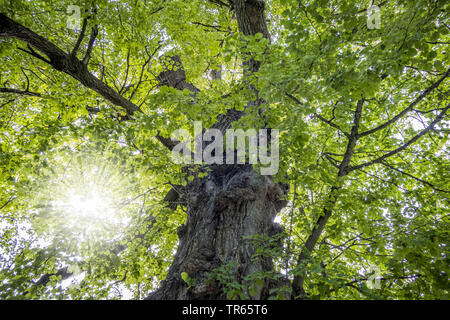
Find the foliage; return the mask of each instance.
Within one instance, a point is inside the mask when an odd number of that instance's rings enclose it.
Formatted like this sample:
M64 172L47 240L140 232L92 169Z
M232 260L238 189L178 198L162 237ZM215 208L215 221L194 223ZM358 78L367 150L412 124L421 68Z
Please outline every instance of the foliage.
M142 298L164 279L177 245L177 228L187 219L182 207L172 212L162 201L171 185L186 184L181 167L171 161L170 154L155 137L158 133L165 138L180 127L192 130L193 120L201 120L205 128L213 124L218 115L233 107L240 111L255 98L255 87L264 104L248 107L238 126L259 128L265 123L280 130L280 169L277 179L290 184L289 205L276 218L285 228L281 250L271 247L269 239L245 239L262 245L255 256L274 256L276 271L291 279L302 276L307 297L319 299L448 299L449 251L450 236L449 205L450 184L448 95L449 55L448 2L443 0L379 1L381 28L367 29L367 10L374 1L362 0L269 0L265 2L271 40L240 35L232 11L211 1L94 1L0 1L0 11L70 53L82 30L67 29L68 5L78 5L87 22L86 37L76 54L81 60L88 50L89 30L97 24L99 30L88 65L91 73L144 111L133 115L133 121L123 121L125 111L73 78L28 53L23 41L0 37L0 86L17 92L0 91L0 298L5 299L97 299ZM112 210L108 219L72 215L70 211L54 204L74 194L83 194L96 184ZM158 74L165 69L164 57L179 54L187 79L201 91L194 98L190 92L158 85ZM223 284L227 299L248 299L256 285L276 276L258 273L249 278L247 288L227 276L233 265L224 263L211 277ZM242 54L251 55L262 63L258 73L242 77ZM333 211L311 252L305 244L328 209ZM368 289L369 268L379 269L380 288ZM357 135L352 136L358 102L363 102ZM284 298L290 287L272 291L272 298ZM222 68L222 79L212 79L207 72ZM63 268L77 276L66 279L59 271ZM341 172L347 155L347 171ZM40 286L45 275L49 281ZM441 120L429 127L442 114Z

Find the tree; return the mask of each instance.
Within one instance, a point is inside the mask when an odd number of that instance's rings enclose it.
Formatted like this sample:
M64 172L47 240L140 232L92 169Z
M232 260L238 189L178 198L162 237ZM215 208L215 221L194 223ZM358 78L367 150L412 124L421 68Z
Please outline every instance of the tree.
M449 182L448 113L448 5L445 1L326 1L260 0L200 1L70 2L62 1L0 1L1 71L1 226L2 265L0 291L2 298L117 298L127 294L139 299L249 299L448 298L448 206ZM180 142L170 135L178 129L195 130L196 121L225 135L226 129L266 129L271 137L280 130L278 173L261 175L261 164L243 163L214 164L202 162L176 163L170 156ZM191 150L194 157L211 144L204 140ZM235 145L226 152L237 160Z

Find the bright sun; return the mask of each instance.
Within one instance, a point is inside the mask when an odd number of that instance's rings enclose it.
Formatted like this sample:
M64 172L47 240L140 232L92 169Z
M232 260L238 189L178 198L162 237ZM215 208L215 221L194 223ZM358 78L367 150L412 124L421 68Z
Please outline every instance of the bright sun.
M104 231L108 230L121 221L114 204L108 196L109 194L96 191L95 188L86 188L82 189L74 186L65 190L59 195L58 199L53 201L53 206L55 213L59 213L60 221L64 227L76 233L80 232L90 237L95 235L98 236Z
M65 209L71 213L80 217L99 218L99 219L106 218L114 213L107 199L103 197L98 193L94 191L95 192L88 192L82 195L76 194L72 194L67 200L65 207Z
M74 158L65 166L61 166L54 170L53 179L46 190L50 190L46 197L51 204L51 213L56 224L61 224L68 230L75 232L92 233L99 234L105 232L110 232L120 226L129 222L127 214L129 206L125 201L128 190L129 180L118 167L107 163L98 164L99 160L84 154ZM43 215L47 214L44 209Z

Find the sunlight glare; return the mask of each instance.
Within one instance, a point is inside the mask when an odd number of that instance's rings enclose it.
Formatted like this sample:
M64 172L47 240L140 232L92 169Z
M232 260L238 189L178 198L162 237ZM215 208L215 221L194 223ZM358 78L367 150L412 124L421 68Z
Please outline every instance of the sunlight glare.
M95 192L90 192L84 195L72 194L68 199L66 205L66 210L71 212L71 213L81 217L102 218L107 218L113 214L112 209L109 204L109 202L106 198L101 196L98 192L94 191Z

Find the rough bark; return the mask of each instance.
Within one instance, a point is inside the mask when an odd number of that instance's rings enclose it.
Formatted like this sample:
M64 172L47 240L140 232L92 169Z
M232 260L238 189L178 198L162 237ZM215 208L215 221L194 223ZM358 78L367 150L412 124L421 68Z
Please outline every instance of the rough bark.
M287 190L282 185L274 183L270 177L260 175L249 165L227 165L216 167L206 178L195 180L188 184L184 196L188 212L186 224L178 228L179 242L179 247L166 279L162 282L161 287L150 295L147 299L216 299L225 298L220 283L211 278L213 270L229 262L236 262L236 267L233 271L233 277L236 282L246 285L244 278L255 272L265 272L273 270L272 262L270 257L265 257L259 260L251 260L255 252L250 242L246 241L245 237L256 235L273 235L280 232L281 228L272 222L275 216L286 203L283 197ZM276 285L268 280L252 297L248 292L249 297L256 299L263 299L268 297L270 287ZM196 285L189 288L180 276L182 272L188 273L190 277L196 280Z
M146 299L225 299L223 287L213 276L214 269L230 262L234 263L232 274L233 281L248 287L245 278L257 272L273 272L273 265L271 256L252 260L256 250L247 238L256 235L273 235L282 232L282 228L273 222L276 215L286 204L284 198L287 193L286 185L274 183L270 176L262 176L249 165L212 165L208 174L204 179L195 179L184 188L184 193L180 195L187 209L187 223L178 229L179 246L167 276L158 290L150 294ZM235 0L231 2L236 15L240 32L245 35L263 34L264 37L269 38L264 13L264 1ZM261 287L253 292L243 292L251 299L268 299L270 289L285 284L283 280L266 279ZM222 132L231 127L232 123L244 115L244 112L231 109L224 115L219 115L217 123L212 126ZM169 72L159 76L161 82L179 89L186 88L190 89L184 77L179 73L169 77ZM259 63L250 58L244 63L248 72L254 73L259 69ZM189 286L181 277L181 272L186 272L190 278L195 279L195 285ZM248 104L260 104L262 101L252 101Z

